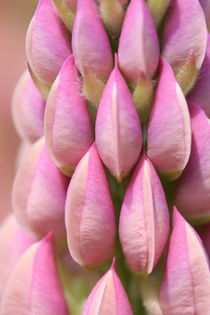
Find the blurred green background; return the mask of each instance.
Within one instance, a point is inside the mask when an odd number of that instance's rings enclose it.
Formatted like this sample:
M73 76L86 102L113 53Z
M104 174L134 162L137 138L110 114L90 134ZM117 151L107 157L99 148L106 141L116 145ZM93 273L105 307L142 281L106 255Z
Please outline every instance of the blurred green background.
M15 171L15 161L19 140L13 126L11 116L11 98L16 82L21 74L24 70L26 65L25 50L25 37L28 25L35 9L37 1L35 0L0 0L0 83L0 221L11 209L11 189Z

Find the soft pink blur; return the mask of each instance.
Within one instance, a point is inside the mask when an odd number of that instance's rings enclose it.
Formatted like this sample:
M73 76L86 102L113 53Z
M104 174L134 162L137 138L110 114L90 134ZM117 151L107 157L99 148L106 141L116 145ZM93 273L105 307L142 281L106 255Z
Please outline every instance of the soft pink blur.
M11 188L15 170L15 158L19 141L12 123L10 111L11 99L14 87L17 80L25 68L25 36L28 24L32 15L36 4L36 0L0 0L0 37L1 41L0 50L0 168L1 172L0 187L0 221L4 217L7 212L11 210Z

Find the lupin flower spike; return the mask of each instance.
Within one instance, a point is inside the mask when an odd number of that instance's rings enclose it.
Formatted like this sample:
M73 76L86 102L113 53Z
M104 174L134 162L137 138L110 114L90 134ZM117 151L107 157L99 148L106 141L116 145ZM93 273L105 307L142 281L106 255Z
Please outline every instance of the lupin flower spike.
M48 234L48 236L31 246L22 256L15 267L10 277L3 295L0 310L1 315L17 314L22 315L36 314L43 315L53 315L57 314L62 315L67 315L69 314L66 302L63 293L56 265L54 242L52 234Z
M207 39L207 30L205 18L203 11L198 0L173 0L169 10L164 28L163 41L163 50L162 54L172 67L175 72L177 79L185 94L191 89L195 81L197 75L201 67L205 54Z
M97 107L103 90L104 84L108 77L113 67L113 61L111 48L108 36L99 15L98 9L94 0L78 0L77 7L77 11L73 27L72 40L72 47L75 59L75 63L83 77L83 91L88 100Z
M108 271L96 284L88 298L86 302L85 307L81 315L108 315L106 314L115 315L131 315L133 314L128 298L120 280L116 272L116 262L114 258L111 268Z
M173 215L173 229L170 241L169 248L162 285L161 284L160 299L163 314L171 315L184 314L209 314L210 308L210 274L207 256L201 241L194 229L185 220L180 214L176 208L174 208Z
M106 176L95 145L94 143L81 160L78 165L73 175L68 189L65 210L65 218L67 234L67 238L69 250L72 257L77 263L83 266L93 266L101 263L108 259L113 253L115 242L115 218L113 205L110 193Z
M149 275L153 270L160 258L164 250L167 241L169 230L169 215L165 195L158 176L152 164L143 152L143 154L132 176L123 201L120 216L119 231L122 248L128 264L132 271L135 272Z
M208 41L205 58L201 68L200 74L199 74L196 82L193 88L189 94L188 96L188 100L192 102L197 104L202 107L202 108L210 119L210 67L210 35L208 35Z
M20 227L15 218L13 214L11 214L1 223L0 230L0 258L1 256L0 265L0 299L1 301L2 294L5 288L6 283L10 274L18 260L26 249L36 241L32 236L28 234Z
M26 39L26 53L30 71L34 81L44 96L47 97L49 90L66 58L71 54L70 37L64 24L53 5L53 0L39 0L39 3L28 29Z
M28 155L21 165L16 175L13 187L13 192L12 196L14 212L19 222L28 229L39 236L43 236L50 231L54 232L56 239L64 239L66 235L65 233L64 216L64 210L66 193L68 185L68 180L58 169L51 160L45 147L43 137L33 145Z
M46 144L51 157L57 166L60 167L63 172L70 175L79 161L89 148L93 142L94 138L92 125L88 111L87 106L81 93L81 85L79 75L74 63L73 55L68 57L63 66L57 78L52 87L48 98L45 115L45 130Z
M57 9L67 28L67 29L71 31L72 29L73 24L76 10L77 6L77 0L53 0L54 3Z
M191 117L192 135L192 145L190 159L183 173L178 182L175 197L175 203L180 211L186 216L192 220L197 222L209 220L210 216L210 209L209 205L210 203L210 148L209 144L210 134L210 122L201 108L197 104L190 103L189 105Z
M101 159L113 175L120 183L124 177L127 176L137 161L141 151L142 143L141 127L137 112L127 85L119 70L116 55L115 62L115 67L110 76L103 93L99 106L96 119L96 143Z
M178 178L187 164L190 155L191 141L191 135L190 118L187 104L182 91L176 80L172 70L168 63L163 58L161 62L159 79L155 97L148 125L148 147L147 154L159 173L172 180Z
M45 101L35 86L27 70L21 77L18 82L13 95L12 104L12 112L14 124L19 135L23 140L28 141L32 143L39 139L43 135L44 131L44 121Z

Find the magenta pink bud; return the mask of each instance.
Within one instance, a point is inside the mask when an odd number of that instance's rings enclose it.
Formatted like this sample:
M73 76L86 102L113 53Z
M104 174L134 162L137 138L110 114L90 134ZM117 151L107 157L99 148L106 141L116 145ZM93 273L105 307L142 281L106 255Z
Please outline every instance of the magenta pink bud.
M3 295L0 311L1 315L16 314L20 315L33 314L53 315L57 314L62 315L67 315L69 314L59 278L56 263L54 243L52 235L50 234L39 242L31 246L20 259L14 269L10 277Z
M151 161L158 171L158 172L171 179L177 178L181 174L187 163L189 158L191 145L191 135L190 120L188 108L185 98L176 80L172 70L168 63L162 58L159 80L153 105L148 126L148 149L147 153Z
M0 265L0 300L6 283L10 274L18 260L23 253L29 246L35 242L34 238L26 233L18 224L14 216L11 214L1 223L0 230L0 258L1 256Z
M114 259L111 267L108 271L96 284L88 298L83 311L81 315L97 315L101 314L126 315L131 315L133 314L128 298L120 280L116 272L116 264Z
M160 299L163 313L168 315L187 314L208 314L210 307L210 272L207 257L201 241L194 229L187 223L177 210L178 209L174 208L173 219L173 229L170 241L168 254L160 295Z
M13 208L18 221L34 233L40 236L44 235L50 231L53 231L58 239L65 237L64 211L66 192L68 185L68 180L58 169L51 160L45 147L43 139L42 138L33 145L27 157L18 170L14 183L13 190Z
M169 230L169 214L166 200L162 186L158 176L152 164L147 157L143 154L132 176L124 198L120 215L119 231L122 248L128 264L132 271L147 274L151 273L159 260L164 250L167 241Z
M45 101L35 86L27 70L21 77L18 82L13 96L12 104L12 108L13 120L17 131L21 139L31 142L35 142L38 139L43 135L44 116L45 106Z
M70 37L66 28L64 24L53 5L53 0L40 0L36 10L28 29L26 41L26 50L27 58L29 65L30 69L37 80L45 83L51 85L54 81L62 65L65 60L71 53L70 41Z
M115 177L120 181L128 174L136 162L141 151L142 144L141 127L137 111L131 95L125 81L118 68L116 57L116 62L114 70L113 70L105 87L104 91L97 114L96 121L96 143L101 159Z
M202 64L205 54L207 39L207 31L204 13L199 3L199 0L174 0L169 10L164 28L163 43L163 56L170 64L175 71L177 73L186 62L188 62L189 54L193 54L195 58L195 67L198 71Z
M79 70L84 77L86 73L91 73L97 76L97 78L103 81L106 80L110 73L113 65L111 48L108 37L102 22L100 18L99 13L94 0L78 0L77 9L75 20L73 27L72 40L72 47L75 59L76 64Z
M208 35L208 41L206 53L204 61L201 68L201 71L195 84L195 85L190 93L188 97L189 100L196 103L197 104L202 107L208 117L210 117L210 87L209 89L210 83L210 35Z
M65 62L58 76L51 89L47 102L45 118L45 130L46 142L50 155L57 166L66 171L72 171L76 166L81 158L86 152L92 144L94 139L92 126L86 104L82 95L79 75L75 66L73 56L70 56Z
M66 217L65 218L69 251L74 260L79 264L83 266L96 265L104 261L110 257L113 251L115 242L115 219L114 210L110 193L106 176L95 145L94 143L89 150L80 161L72 177L67 194L65 213Z
M209 208L210 200L210 148L209 144L210 134L210 124L209 120L206 116L202 109L198 106L191 103L189 105L191 117L192 135L192 145L190 158L188 163L178 183L175 198L175 202L180 211L186 216L192 219L206 219L210 218L210 206Z
M200 3L203 9L206 19L207 26L209 31L210 31L210 1L208 0L200 0Z
M144 0L131 0L127 10L123 25L119 43L119 62L120 68L124 75L127 80L135 84L139 83L143 77L151 78L154 74L156 70L158 64L159 56L159 47L157 34L154 22L152 18L148 8Z

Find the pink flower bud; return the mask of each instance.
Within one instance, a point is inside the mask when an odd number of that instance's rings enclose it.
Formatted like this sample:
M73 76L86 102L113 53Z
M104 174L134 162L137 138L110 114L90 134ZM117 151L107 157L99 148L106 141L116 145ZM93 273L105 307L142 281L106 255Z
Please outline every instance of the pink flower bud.
M169 215L166 200L162 186L158 176L152 164L146 156L143 154L132 176L124 198L120 215L119 231L122 248L128 264L133 271L147 274L151 273L159 260L164 250L167 241L169 230Z
M31 71L38 81L40 81L49 86L53 83L62 65L65 60L71 53L70 41L70 37L66 28L53 5L53 0L40 0L34 15L29 26L27 34L26 43L26 52L29 65Z
M174 0L169 10L164 28L163 41L163 50L162 55L171 65L179 79L180 85L183 81L185 93L193 86L196 76L201 67L205 54L207 39L207 31L204 13L199 3L199 0ZM190 61L190 56L194 58Z
M72 42L72 47L75 59L76 64L79 70L84 77L88 72L92 73L96 76L102 81L106 80L110 73L113 65L111 48L108 37L106 33L102 22L100 18L96 4L94 0L78 0L77 9L75 20L73 27Z
M210 1L208 0L199 0L204 12L206 19L207 26L209 31L210 31Z
M142 75L150 79L154 74L158 65L159 55L159 47L157 33L155 27L155 25L148 8L144 0L131 0L126 13L123 25L119 43L119 64L122 71L126 79L132 83L137 84L141 81Z
M68 190L65 210L66 218L65 218L67 233L67 238L69 250L72 257L79 265L86 266L95 265L103 262L110 257L113 251L115 242L115 219L114 210L106 176L95 145L94 143L89 150L80 161L72 177Z
M69 315L67 305L64 297L57 269L53 237L50 233L48 236L41 241L31 246L20 259L14 269L9 279L3 296L0 310L1 315L15 314L22 315L34 314L53 315L57 314L62 315Z
M207 257L201 241L200 239L194 230L184 219L174 207L173 220L173 229L170 241L168 254L160 295L160 299L163 313L168 315L187 314L208 314L210 307L210 275Z
M42 236L52 230L55 234L56 238L65 238L64 211L66 192L68 185L68 180L58 169L51 160L45 147L42 138L33 145L27 157L18 170L14 183L13 190L13 207L18 221L34 233Z
M98 110L96 120L96 143L101 159L113 175L117 178L119 182L128 174L136 162L141 151L142 144L141 127L137 112L130 93L125 81L118 68L116 57L116 62L114 70L113 70L107 83Z
M111 267L108 271L96 284L88 298L84 309L81 315L99 315L99 314L103 315L107 314L120 315L131 315L133 314L128 298L120 280L116 272L116 264L114 259Z
M208 117L210 117L210 87L209 89L210 83L210 35L208 35L208 43L205 58L203 63L201 69L200 73L194 87L193 88L188 97L189 100L196 103L196 104L200 105L205 112Z
M34 238L26 233L18 224L14 216L11 214L1 223L0 230L0 258L1 256L0 265L0 300L2 295L2 294L9 276L19 258L28 247L35 242Z
M27 70L21 77L18 82L13 96L12 104L12 108L13 120L17 131L19 135L22 139L30 142L34 142L38 139L43 135L44 115L45 105L45 101L35 86Z
M168 63L162 58L159 80L153 105L148 126L148 149L147 153L150 159L158 171L158 172L171 179L176 179L181 174L187 163L189 158L191 145L191 135L190 120L188 108L185 98L178 83L177 83L172 70Z
M208 119L203 111L200 107L196 105L191 103L189 105L191 117L192 135L192 145L190 158L188 163L178 183L175 198L175 202L180 211L186 216L192 219L202 219L204 220L210 218L210 206L209 208L210 200L210 148L209 144L210 134L210 124Z
M79 75L75 66L73 56L70 56L65 62L58 76L51 89L47 102L45 118L45 128L46 144L54 163L67 173L75 168L81 158L89 148L93 142L93 133L92 126L87 108L87 106L81 93L81 87Z

